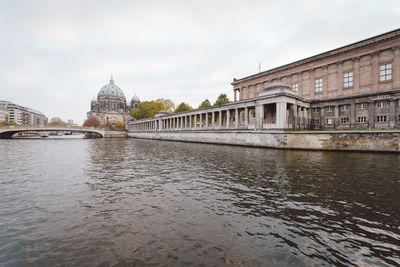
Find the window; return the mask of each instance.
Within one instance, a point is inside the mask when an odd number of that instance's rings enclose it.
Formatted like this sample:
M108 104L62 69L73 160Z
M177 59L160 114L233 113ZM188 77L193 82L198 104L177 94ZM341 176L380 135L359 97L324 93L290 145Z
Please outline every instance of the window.
M342 111L348 111L349 109L349 105L342 105L340 106L341 110Z
M345 89L347 87L352 87L353 85L353 72L347 72L349 73L344 73L344 85Z
M316 107L312 109L313 114L314 113L318 113L319 112L319 108L317 107Z
M367 118L365 116L363 117L358 117L357 120L358 123L366 123L367 122Z
M333 112L334 111L334 107L333 106L329 106L327 107L326 108L326 112Z
M384 81L391 80L392 78L392 64L384 64L380 66L380 81Z
M329 119L326 119L326 124L331 124L329 125L333 124L333 121L335 121L331 118L327 118Z
M315 91L318 92L322 92L323 88L323 80L321 77L320 79L316 79L315 82Z
M377 122L386 122L386 116L377 116Z
M319 124L319 120L317 119L311 119L311 124L314 125L318 125Z
M342 118L341 119L341 123L344 124L349 123L349 118L348 117L344 117Z
M297 84L293 84L292 86L293 92L294 90L297 96L298 94L298 84L296 83Z
M293 84L292 87L293 91L297 94L295 95L298 95L298 84L296 83L297 84Z
M386 101L378 101L377 104L378 108L382 108L386 107L387 104Z
M367 108L367 103L360 103L362 104L358 104L360 105L358 106L360 110L368 109Z

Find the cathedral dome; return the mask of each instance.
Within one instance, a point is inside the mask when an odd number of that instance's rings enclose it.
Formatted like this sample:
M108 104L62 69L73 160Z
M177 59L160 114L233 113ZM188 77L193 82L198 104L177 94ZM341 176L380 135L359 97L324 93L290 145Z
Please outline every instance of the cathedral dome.
M98 92L98 97L104 96L105 97L114 97L126 99L124 94L122 90L116 85L115 86L113 78L111 75L110 83L102 87L99 93Z
M138 103L141 101L139 99L136 95L136 94L132 97L131 102Z

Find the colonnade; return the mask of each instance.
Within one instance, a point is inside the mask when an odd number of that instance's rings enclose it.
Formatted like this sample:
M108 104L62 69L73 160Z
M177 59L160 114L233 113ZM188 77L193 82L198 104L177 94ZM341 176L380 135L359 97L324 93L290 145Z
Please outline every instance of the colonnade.
M130 131L171 131L216 130L230 130L249 129L256 130L279 129L304 129L309 126L310 118L310 107L308 103L302 102L298 103L295 101L290 102L280 101L273 101L270 99L267 101L259 101L255 100L230 103L223 106L211 107L160 116L149 119L134 121L129 123L128 127Z

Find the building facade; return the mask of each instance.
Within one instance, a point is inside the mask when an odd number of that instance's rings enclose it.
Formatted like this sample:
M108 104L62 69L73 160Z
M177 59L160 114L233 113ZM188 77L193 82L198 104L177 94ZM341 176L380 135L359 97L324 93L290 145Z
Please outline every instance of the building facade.
M3 122L8 123L9 121L9 112L7 108L1 108L0 106L0 123Z
M7 109L9 113L8 118L8 122L14 122L20 125L35 126L47 125L48 121L47 117L41 112L37 110L27 107L19 105L9 101L1 101L0 99L0 108Z
M128 105L124 94L120 87L117 86L114 82L113 76L110 77L110 83L102 87L97 96L97 98L91 101L91 110L87 114L88 119L93 116L98 118L104 126L110 124L115 126L117 122L127 122L131 117L129 114L130 110L135 109L140 101L136 95L131 99L130 105Z
M234 100L239 101L257 98L270 85L279 83L291 88L300 99L310 103L310 128L377 128L382 129L400 127L400 28L393 31L383 34L298 61L233 81Z

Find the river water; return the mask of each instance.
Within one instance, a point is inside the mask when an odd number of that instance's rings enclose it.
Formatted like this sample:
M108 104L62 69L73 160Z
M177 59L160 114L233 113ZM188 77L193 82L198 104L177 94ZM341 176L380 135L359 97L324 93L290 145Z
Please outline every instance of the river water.
M293 151L133 139L59 139L0 140L0 266L260 266L367 265L400 265L400 155L390 154Z

